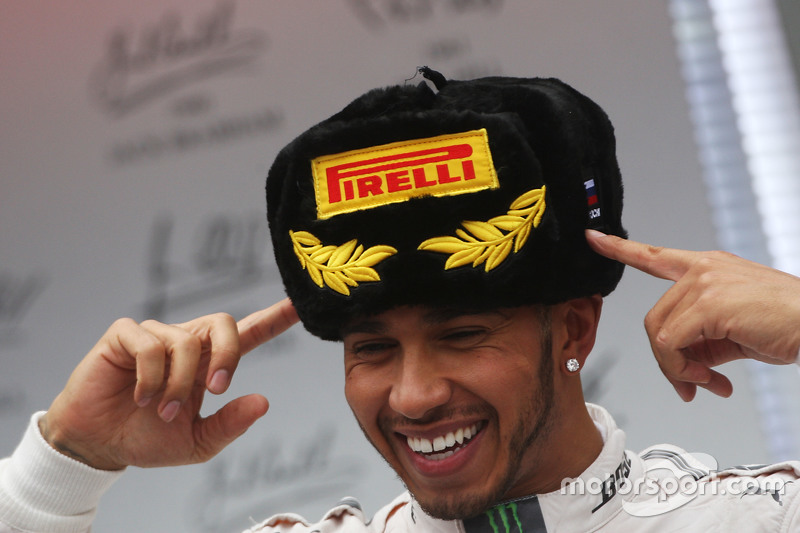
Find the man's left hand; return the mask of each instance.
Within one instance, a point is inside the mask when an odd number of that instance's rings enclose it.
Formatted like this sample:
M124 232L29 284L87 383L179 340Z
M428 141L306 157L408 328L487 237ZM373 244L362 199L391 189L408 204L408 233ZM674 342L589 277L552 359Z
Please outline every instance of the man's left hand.
M645 326L653 352L662 371L684 401L693 400L698 385L725 398L732 393L732 385L727 377L712 368L736 359L749 358L773 364L789 364L796 361L800 347L800 278L723 252L698 252L656 247L589 230L586 234L588 243L597 253L626 264L651 275L676 282L648 313L645 319Z

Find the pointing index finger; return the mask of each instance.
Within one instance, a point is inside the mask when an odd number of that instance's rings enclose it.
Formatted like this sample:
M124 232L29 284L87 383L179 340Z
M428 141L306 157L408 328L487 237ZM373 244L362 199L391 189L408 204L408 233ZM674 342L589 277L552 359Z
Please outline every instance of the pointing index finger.
M250 351L277 336L300 320L290 300L286 298L265 309L255 312L237 322L240 340L240 351L242 355Z
M693 262L692 252L649 245L592 230L586 230L587 242L594 251L606 257L623 263L653 276L668 280L677 281L685 274Z

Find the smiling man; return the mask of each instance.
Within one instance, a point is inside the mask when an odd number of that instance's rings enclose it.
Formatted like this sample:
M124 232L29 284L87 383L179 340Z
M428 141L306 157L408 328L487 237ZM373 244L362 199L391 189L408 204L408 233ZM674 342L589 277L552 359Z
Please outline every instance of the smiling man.
M611 125L602 110L584 96L558 80L498 78L449 83L427 68L422 73L437 81L434 89L425 84L372 91L298 138L280 153L267 179L268 211L276 257L289 294L306 328L323 338L344 341L347 400L368 439L398 474L423 509L432 516L453 519L475 516L499 501L558 490L565 478L578 476L598 457L604 442L585 406L577 370L591 351L604 295L614 289L623 267L591 251L583 234L588 224L624 237L620 222L622 190Z
M539 326L538 310L528 307L478 314L441 313L410 307L384 312L376 322L366 325L361 323L345 336L346 397L368 438L399 475L421 506L433 516L456 518L475 515L503 497L515 497L558 489L563 476L552 470L553 441L561 425L555 423L553 364L549 356L549 332ZM575 463L577 475L598 453L603 444L587 417L595 447L588 450L590 459Z
M588 313L591 320L599 315L599 299L589 299L556 308L529 306L478 313L406 307L384 312L378 318L345 330L346 397L368 438L403 480L423 508L436 517L457 518L476 515L496 501L557 490L565 478L578 476L599 454L603 442L583 405L579 380L557 371L551 355L553 342L552 322L561 323L563 313ZM565 330L556 332L558 342L571 343ZM558 446L566 441L579 443L570 447ZM594 333L590 322L585 331Z
M267 400L260 394L236 398L208 418L198 416L205 392L225 392L242 355L300 321L311 334L344 344L345 396L364 434L409 489L369 518L349 499L312 524L293 514L275 515L247 531L436 531L457 533L635 531L796 531L800 525L800 465L795 462L717 472L675 446L659 445L638 454L625 449L625 436L604 409L584 402L579 373L594 345L604 296L616 288L625 263L676 283L648 314L646 328L662 371L684 400L691 400L699 386L726 397L732 386L713 366L747 357L775 364L794 363L800 346L800 279L726 254L661 249L626 240L621 223L622 187L611 124L599 106L559 80L507 78L451 81L428 69L420 69L433 83L373 90L300 136L280 152L267 178L268 217L276 259L289 298L238 322L221 313L179 324L117 320L84 359L46 413L36 413L15 455L0 462L0 531L87 532L100 497L127 466L168 466L209 460L267 411Z

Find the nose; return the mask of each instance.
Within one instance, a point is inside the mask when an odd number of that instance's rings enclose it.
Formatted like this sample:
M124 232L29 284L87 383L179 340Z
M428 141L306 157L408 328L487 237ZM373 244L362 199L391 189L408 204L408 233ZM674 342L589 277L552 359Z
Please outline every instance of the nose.
M434 355L423 349L405 348L397 364L397 369L389 398L389 406L396 412L410 419L421 419L432 410L448 403L452 395L452 384L438 364Z

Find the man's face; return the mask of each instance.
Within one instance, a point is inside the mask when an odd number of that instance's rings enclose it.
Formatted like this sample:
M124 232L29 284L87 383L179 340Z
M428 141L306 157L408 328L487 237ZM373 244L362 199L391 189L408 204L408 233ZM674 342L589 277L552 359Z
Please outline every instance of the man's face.
M365 434L428 513L446 519L474 516L500 500L530 494L546 484L548 437L554 415L553 369L548 327L541 324L547 315L533 306L473 314L421 307L402 307L352 322L344 333L346 398Z

